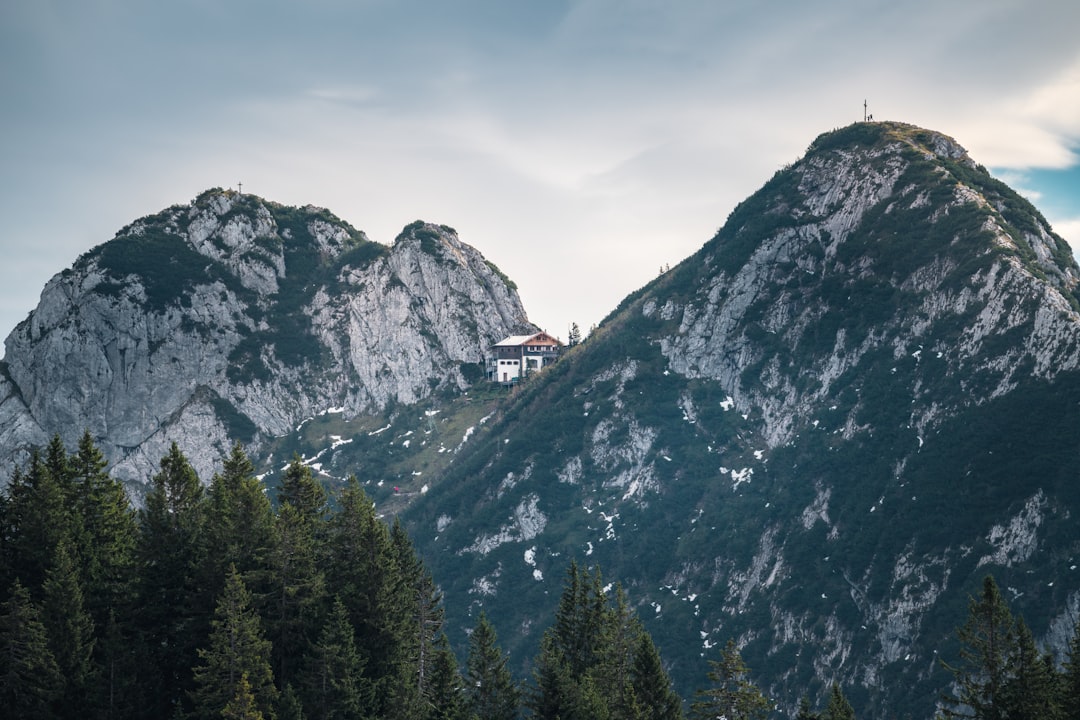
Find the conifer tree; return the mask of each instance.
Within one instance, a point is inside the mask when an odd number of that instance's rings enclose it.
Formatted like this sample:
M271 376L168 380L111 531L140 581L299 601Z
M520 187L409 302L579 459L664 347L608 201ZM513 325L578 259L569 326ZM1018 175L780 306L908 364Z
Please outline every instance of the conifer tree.
M299 661L307 652L320 627L320 614L326 591L325 578L320 566L314 521L287 501L280 508L274 522L274 544L270 556L271 588L267 598L268 633L273 643L273 665L279 681L283 685L294 681L293 673L300 669Z
M1058 720L1061 716L1060 710L1057 673L1051 661L1037 650L1032 633L1022 618L1016 621L1016 644L1015 653L1010 664L1010 676L1006 681L1002 693L1006 716L1011 720Z
M213 601L199 584L200 568L205 559L205 545L202 541L203 490L195 471L174 442L161 462L140 517L140 530L138 550L139 596L136 617L145 657L141 663L143 671L154 676L140 679L140 686L147 699L146 714L169 718L185 702L192 687L192 669L198 660L196 650L206 637Z
M307 656L305 670L303 675L308 711L307 716L313 720L341 720L364 717L364 710L371 705L371 687L363 672L363 662L356 648L353 629L348 620L348 613L340 598L335 598L331 613L316 643Z
M422 720L470 720L465 699L464 684L454 655L444 634L439 634L433 645L429 676L423 702Z
M616 592L614 607L605 591L600 570L596 567L591 575L572 562L568 570L554 624L542 638L540 652L534 663L534 688L528 699L529 708L540 718L608 718L612 720L634 720L655 713L657 717L669 717L672 710L666 681L657 656L650 656L651 639L643 645L644 630L629 608L621 589Z
M579 690L576 680L576 676L572 675L564 653L559 646L556 634L549 629L541 639L541 646L533 666L534 687L527 698L527 704L534 717L544 720L554 720L558 718L572 718L577 694Z
M697 720L710 720L722 716L730 720L747 720L766 717L769 711L769 704L766 698L748 677L748 670L733 640L728 640L719 660L709 660L711 668L707 678L713 682L711 686L696 693L698 699L691 705L691 717Z
M278 496L278 505L290 504L306 519L316 524L325 519L327 511L327 495L325 490L299 456L295 454L284 472Z
M839 685L834 682L830 694L830 698L825 711L822 716L822 720L856 720L854 710L844 695Z
M41 587L48 569L52 566L57 546L64 538L71 539L71 518L67 506L67 498L61 486L49 470L40 453L34 449L25 472L16 468L8 489L8 502L6 512L8 527L8 566L11 577L18 578L35 599L39 599Z
M399 521L395 519L390 535L391 546L396 566L400 574L402 587L403 633L399 639L401 668L408 687L402 689L399 699L411 693L418 699L427 697L435 654L435 646L444 622L444 611L441 605L441 595L436 588L433 579L416 554L410 539Z
M401 639L406 630L403 608L406 604L404 586L392 546L388 528L375 514L373 503L354 477L349 477L338 497L338 511L329 521L327 544L328 559L327 566L328 590L342 599L357 637L357 647L364 661L365 672L375 685L375 702L365 713L371 716L382 716L390 697L389 687L398 679Z
M599 570L594 573L595 590L593 595L604 599L604 607L598 610L601 623L594 655L594 667L591 672L597 686L603 694L614 718L637 718L642 712L633 684L635 659L640 646L638 641L645 634L640 622L630 608L621 586L617 586L613 597L614 607L609 606L602 588Z
M482 611L470 636L465 679L468 711L479 720L517 720L519 713L520 693L507 666L507 659L498 646L496 632Z
M64 680L62 693L57 704L62 717L81 717L85 712L92 681L93 669L91 660L95 642L93 622L83 606L83 594L76 567L69 551L68 541L64 540L56 547L54 564L47 573L43 588L43 604L42 619L46 629L50 649Z
M942 698L948 706L941 710L946 718L976 718L980 720L1006 720L1006 711L1003 693L1015 647L1014 620L992 576L985 576L981 597L969 599L969 613L965 624L956 632L961 644L960 665L953 667L942 661L943 666L953 674L959 690L955 696L949 695Z
M302 705L301 699L295 690L292 684L286 684L280 695L278 714L278 720L306 720Z
M659 654L652 639L648 633L642 632L639 638L632 670L632 684L637 705L642 720L682 720L682 700L671 687L671 680L663 668Z
M603 624L597 612L603 610L605 599L601 590L599 597L592 597L592 591L600 589L573 560L568 569L553 626L545 632L533 670L535 687L528 700L529 707L537 717L566 720L582 717L581 713L590 712L597 695L594 679L588 675L594 664L594 651L599 645L599 632Z
M795 720L822 720L820 715L812 710L809 699L807 697L803 696L800 700Z
M209 577L224 578L226 568L234 564L252 593L263 594L267 592L269 558L274 540L274 517L270 502L260 482L255 476L255 468L239 443L233 445L229 456L224 462L222 472L212 478L208 493L205 536L209 549L206 571Z
M223 594L218 602L211 625L212 629L207 647L199 649L198 653L201 663L194 670L195 689L192 694L196 713L207 720L219 717L231 705L235 712L256 710L265 718L274 718L277 698L270 661L270 641L265 638L259 617L252 607L250 595L235 568L230 566Z
M17 579L11 589L10 597L0 605L0 707L9 717L32 719L53 717L51 704L61 696L63 679L48 644L47 634L38 610L25 587Z
M221 717L225 720L264 720L264 714L259 710L246 673L241 676L233 697L221 712Z
M1070 641L1063 669L1060 705L1065 717L1080 717L1080 621L1074 627L1073 635Z
M109 476L105 469L107 462L88 432L83 433L77 451L68 462L78 501L76 507L81 517L84 541L77 547L81 561L81 576L85 590L86 607L97 628L105 627L111 615L128 616L131 611L138 533L137 516L121 483Z

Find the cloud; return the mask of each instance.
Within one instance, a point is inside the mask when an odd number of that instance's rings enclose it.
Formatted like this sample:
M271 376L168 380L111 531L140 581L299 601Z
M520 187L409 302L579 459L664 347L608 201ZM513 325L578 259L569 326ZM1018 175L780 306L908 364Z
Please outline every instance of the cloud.
M908 121L953 135L980 162L1003 172L1075 164L1080 131L1080 52L1072 35L1080 22L1080 4L932 0L728 3L699 0L554 0L542 3L319 0L296 2L183 0L157 5L128 0L0 3L0 206L0 332L29 311L47 277L133 219L191 198L206 187L235 185L283 203L323 205L383 242L417 217L450 225L516 280L533 319L557 333L571 321L592 325L665 264L676 264L710 238L736 204L803 152L816 135L861 118L864 97L877 118Z

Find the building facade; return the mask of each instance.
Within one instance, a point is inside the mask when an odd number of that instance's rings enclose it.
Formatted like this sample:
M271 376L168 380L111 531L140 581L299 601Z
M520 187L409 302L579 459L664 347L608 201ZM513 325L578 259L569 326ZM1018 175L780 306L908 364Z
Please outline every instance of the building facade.
M562 348L562 342L543 331L532 335L509 336L490 348L487 363L487 374L490 381L508 384L512 384L534 372L538 372L557 360Z

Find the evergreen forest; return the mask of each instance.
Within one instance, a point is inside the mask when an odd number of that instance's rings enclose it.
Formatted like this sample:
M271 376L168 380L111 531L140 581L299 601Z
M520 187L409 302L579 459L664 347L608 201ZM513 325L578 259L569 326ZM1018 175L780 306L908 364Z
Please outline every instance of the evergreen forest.
M293 458L271 498L240 444L224 460L221 471L204 484L175 444L161 460L142 509L135 509L88 433L71 453L58 437L15 472L0 499L0 709L10 718L340 719L445 720L693 720L775 718L838 720L858 717L837 684L817 710L809 699L769 698L743 662L734 640L721 647L693 698L677 697L657 649L619 585L604 582L600 569L569 562L553 623L541 636L528 678L513 677L493 626L480 611L460 660L446 639L441 594L400 522L385 523L355 477L331 494L298 458ZM961 653L942 662L955 681L937 703L941 718L1063 720L1080 716L1080 636L1075 634L1065 659L1041 653L1022 618L1014 618L990 575L979 596L970 598L968 620L957 631ZM910 717L897 707L894 718Z

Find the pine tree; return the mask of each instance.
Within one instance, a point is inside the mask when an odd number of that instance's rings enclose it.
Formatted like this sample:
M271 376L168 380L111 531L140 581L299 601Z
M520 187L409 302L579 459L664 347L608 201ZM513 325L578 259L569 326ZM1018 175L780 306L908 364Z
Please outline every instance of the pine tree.
M327 494L323 487L313 476L311 470L298 455L294 455L284 473L278 496L278 505L290 504L306 519L316 524L325 519L327 511Z
M146 698L145 714L168 718L185 703L192 686L192 668L197 662L197 649L208 633L208 620L212 612L213 600L199 583L199 570L205 559L205 545L202 541L203 490L196 473L174 442L163 458L140 516L139 545L137 549L139 586L136 618L144 656L140 662L143 678L138 682Z
M8 502L6 510L7 527L8 566L11 577L19 579L34 598L38 598L48 569L52 566L57 546L61 541L72 537L72 522L64 490L50 471L38 451L33 450L26 471L15 470L8 489Z
M423 702L423 720L470 720L466 705L464 684L454 655L444 634L439 634L433 645L429 676Z
M435 656L435 646L444 622L444 611L441 605L441 594L437 591L433 579L416 554L410 539L399 521L395 519L390 535L391 546L396 566L400 574L403 592L401 608L404 612L404 632L399 639L402 677L408 685L399 691L399 703L409 704L407 697L411 695L419 701L429 696L430 677Z
M312 650L308 653L303 677L308 710L307 716L314 720L334 720L364 717L364 709L371 704L371 686L363 674L363 662L356 648L353 629L348 620L348 613L340 598L335 598L330 616Z
M253 707L265 718L274 718L277 698L270 661L270 643L263 634L260 618L251 606L250 595L235 568L231 567L211 624L212 629L207 647L199 649L198 655L202 663L194 669L195 689L192 696L197 714L207 720L219 717L230 705L234 705L237 712L246 707L245 694L251 695Z
M614 607L605 590L600 570L595 567L591 575L572 562L568 570L553 626L545 632L534 666L535 687L528 698L528 707L540 718L608 718L612 720L637 720L644 717L679 717L679 707L672 707L673 694L650 640L629 607L620 588L614 595Z
M711 669L707 678L713 682L712 687L696 692L697 700L691 705L691 717L700 720L712 720L722 715L729 720L748 720L754 718L765 718L769 711L769 704L763 693L748 679L748 670L734 642L729 640L722 652L719 660L710 660Z
M234 564L252 593L266 594L269 557L274 543L274 517L270 502L260 482L254 475L255 467L237 442L223 465L223 471L212 478L208 494L205 535L209 550L206 571L209 578L224 579L226 568Z
M1070 641L1063 670L1060 707L1065 717L1075 718L1080 716L1080 621L1074 627L1073 635Z
M84 541L78 547L85 590L86 607L97 627L104 627L112 614L127 616L131 613L138 532L137 515L131 507L122 484L110 477L106 471L107 462L88 432L83 433L76 453L69 458L68 464L77 497L77 511L81 517Z
M597 570L594 574L594 596L604 598L604 607L599 610L600 624L594 656L594 666L590 672L597 687L606 699L613 717L630 719L639 717L643 712L633 684L635 659L640 646L640 640L645 634L640 622L630 608L622 588L617 586L613 597L614 607L610 606L600 583L600 574Z
M479 720L517 720L519 714L520 692L513 679L507 665L507 659L498 646L495 631L482 611L470 636L465 681L468 711Z
M1031 631L1021 617L1016 623L1016 651L1010 666L1010 677L1005 683L1002 693L1005 715L1011 720L1057 720L1062 717L1060 712L1057 674L1052 662L1037 650Z
M392 546L388 528L375 514L373 502L351 476L338 496L338 511L329 521L327 544L327 575L329 592L340 597L345 605L357 639L357 647L364 661L365 672L375 685L375 704L365 710L368 716L385 716L390 696L390 686L398 680L401 650L401 639L406 631L405 613L401 609L407 605L406 591Z
M47 634L38 610L25 587L16 579L8 600L0 605L0 707L8 717L32 719L53 717L50 705L61 696L63 679L48 644Z
M85 713L94 670L91 660L95 642L93 622L84 607L82 590L77 571L66 540L57 545L53 567L48 571L43 587L43 605L42 618L46 628L50 649L64 680L63 691L58 703L60 717L82 717Z
M284 685L293 681L293 673L300 668L298 660L306 654L319 628L319 616L325 595L325 578L320 566L315 527L311 519L287 502L280 507L274 522L274 544L270 554L270 591L267 596L268 633L273 643L273 663L279 682Z
M652 639L648 633L642 632L639 639L632 670L632 684L637 705L640 710L642 720L682 720L682 707L681 698L672 690L670 678L663 668L659 654Z
M838 684L834 683L830 693L830 698L825 711L822 716L822 720L856 720L856 716L852 707L844 695Z
M573 322L570 327L568 337L568 347L573 347L577 345L581 342L581 332L577 323Z
M305 720L306 717L304 713L301 700L294 688L292 684L286 684L280 695L278 711L278 720Z
M964 625L956 632L962 646L960 651L961 663L956 668L941 661L943 666L953 674L959 690L958 695L942 697L947 706L941 710L946 718L975 718L979 720L1006 720L1003 692L1015 646L1014 623L1012 616L992 576L987 576L983 583L983 591L979 599L971 598L969 602L969 615Z
M572 675L564 654L560 648L555 633L549 629L541 639L541 646L533 665L534 688L527 698L527 704L533 716L541 720L569 719L574 717L573 710L579 690L576 676Z
M809 699L807 697L803 696L800 701L795 720L822 720L820 715L812 710Z
M241 676L233 697L221 712L221 717L225 720L264 720L264 714L259 710L246 673Z

